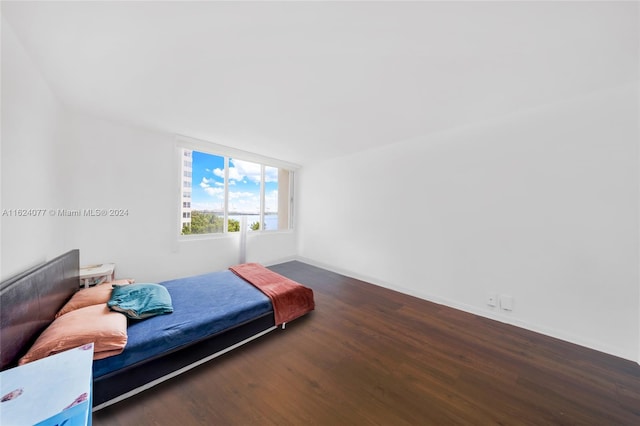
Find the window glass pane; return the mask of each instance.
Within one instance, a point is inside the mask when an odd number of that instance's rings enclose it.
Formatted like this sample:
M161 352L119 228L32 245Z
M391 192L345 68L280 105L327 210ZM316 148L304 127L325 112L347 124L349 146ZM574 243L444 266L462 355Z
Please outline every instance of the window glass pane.
M257 230L260 222L260 217L261 169L261 165L256 163L235 159L229 159L229 204L228 208L229 228L229 232L235 232L240 230L240 224L244 216L247 227L252 230Z
M225 216L227 220L227 232L239 232L241 223L245 223L246 229L250 231L262 230L266 231L287 230L291 228L291 209L290 184L293 175L287 170L248 161L182 148L182 156L190 160L181 161L181 178L182 184L180 196L181 222L180 230L182 235L220 233L225 232ZM227 175L228 181L224 182Z
M263 229L269 231L279 229L278 222L278 213L279 209L278 202L278 168L265 166L265 189L264 193L265 197L265 205L264 214Z
M191 155L192 159L191 170L182 170L191 174L192 178L190 188L183 188L183 199L188 207L183 207L183 213L188 209L189 213L186 218L183 214L182 235L197 234L220 233L224 231L224 199L225 195L224 182L224 157L196 151L192 151ZM190 192L190 197L186 195Z

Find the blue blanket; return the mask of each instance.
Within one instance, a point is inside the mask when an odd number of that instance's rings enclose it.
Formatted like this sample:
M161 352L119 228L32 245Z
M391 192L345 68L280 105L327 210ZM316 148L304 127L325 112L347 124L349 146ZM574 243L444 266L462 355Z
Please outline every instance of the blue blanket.
M174 312L142 320L131 320L128 329L128 342L123 352L116 356L94 361L93 376L97 378L111 372L215 334L258 317L273 310L271 302L262 292L229 270L163 282L171 296Z

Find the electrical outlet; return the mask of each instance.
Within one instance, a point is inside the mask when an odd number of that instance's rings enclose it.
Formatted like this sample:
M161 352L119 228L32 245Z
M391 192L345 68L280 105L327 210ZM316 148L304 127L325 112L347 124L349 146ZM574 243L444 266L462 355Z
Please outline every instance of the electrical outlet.
M500 298L500 306L502 310L511 311L513 310L513 297L511 296L505 295L501 295Z
M497 306L497 295L493 294L491 294L487 296L486 302L488 306L495 307Z

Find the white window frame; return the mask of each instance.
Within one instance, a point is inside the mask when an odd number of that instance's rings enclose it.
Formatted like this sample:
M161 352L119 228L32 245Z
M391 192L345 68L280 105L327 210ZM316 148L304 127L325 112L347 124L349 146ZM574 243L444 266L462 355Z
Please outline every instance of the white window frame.
M261 233L264 221L265 195L264 181L265 175L265 166L274 167L280 169L285 169L289 171L289 190L288 215L289 225L287 230L280 230L266 231L270 234L278 232L286 233L293 231L294 219L294 180L295 172L301 167L297 164L241 150L217 143L193 138L177 134L175 146L176 155L181 159L175 162L177 170L176 174L181 182L184 178L181 174L181 165L183 157L183 149L202 152L208 154L224 157L225 161L225 196L223 232L219 233L204 234L182 235L182 216L180 207L182 203L182 188L178 189L177 199L181 202L176 202L177 234L179 241L187 241L228 237L240 233L228 232L229 184L229 159L235 159L254 162L261 165L261 184L260 229L255 233Z

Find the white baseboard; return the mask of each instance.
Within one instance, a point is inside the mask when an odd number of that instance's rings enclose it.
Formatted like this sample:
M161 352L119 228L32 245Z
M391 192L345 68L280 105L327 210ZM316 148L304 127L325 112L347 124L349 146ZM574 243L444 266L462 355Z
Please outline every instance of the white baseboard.
M409 289L386 282L381 281L375 278L319 262L312 259L301 256L297 256L295 260L372 284L435 303L476 315L511 325L591 349L638 363L640 364L640 359L634 354L629 354L619 348L605 345L600 342L596 342L558 330L520 320L515 318L476 307L460 303L453 300L446 299L438 296Z

